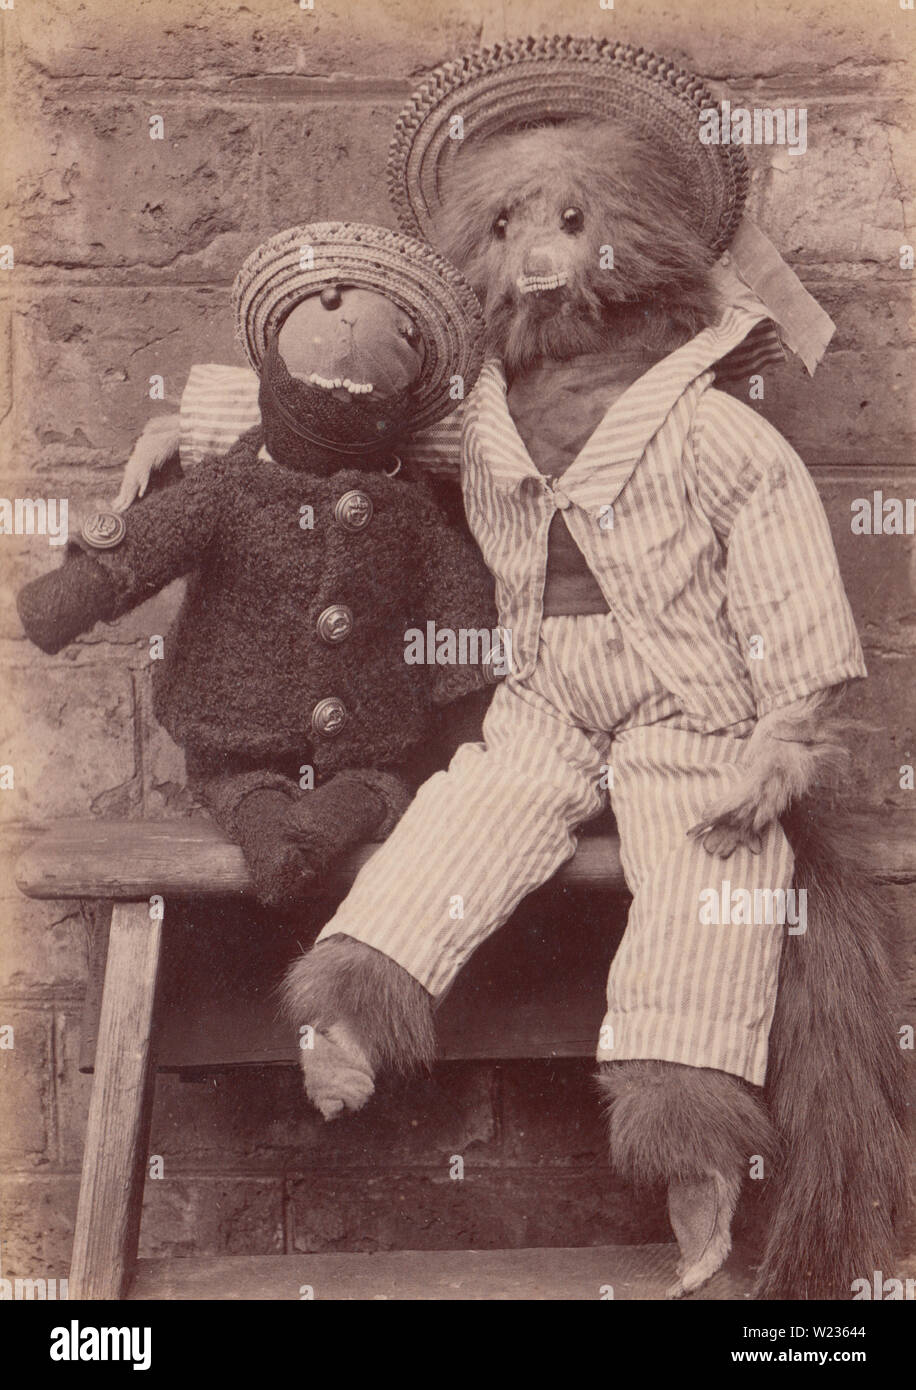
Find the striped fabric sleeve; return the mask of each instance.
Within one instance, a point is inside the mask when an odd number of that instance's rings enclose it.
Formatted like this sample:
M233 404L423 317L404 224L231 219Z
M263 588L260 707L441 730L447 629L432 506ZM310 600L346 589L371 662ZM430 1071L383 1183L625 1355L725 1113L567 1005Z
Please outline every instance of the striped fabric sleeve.
M722 395L714 410L718 429L708 417L702 437L701 472L720 481L729 469L739 501L727 537L726 593L729 621L737 636L749 670L760 716L813 692L866 674L862 650L842 580L826 513L813 480L799 456L774 428L747 406Z
M401 450L404 457L429 474L451 478L457 482L460 477L461 449L461 439L464 410L463 404L445 418L410 437L404 443Z
M206 363L193 365L180 403L180 457L183 465L196 465L207 455L226 453L240 436L261 422L258 403L259 379L251 369Z

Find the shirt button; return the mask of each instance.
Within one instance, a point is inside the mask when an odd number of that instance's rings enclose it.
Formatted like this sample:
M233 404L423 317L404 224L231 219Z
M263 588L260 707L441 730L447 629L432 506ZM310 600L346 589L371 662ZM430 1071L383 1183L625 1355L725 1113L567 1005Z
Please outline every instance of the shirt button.
M334 737L341 731L347 719L347 712L342 700L337 697L326 697L318 702L312 711L311 720L311 726L314 733L326 737Z
M340 497L335 506L335 517L339 524L348 530L356 532L365 528L371 520L374 508L372 499L358 488L347 492Z
M571 499L563 492L559 490L554 490L554 499L557 507L561 510L568 510L572 505Z
M335 604L326 608L318 617L316 626L319 638L329 644L336 644L345 641L350 635L353 629L354 621L352 609L348 605L340 604Z

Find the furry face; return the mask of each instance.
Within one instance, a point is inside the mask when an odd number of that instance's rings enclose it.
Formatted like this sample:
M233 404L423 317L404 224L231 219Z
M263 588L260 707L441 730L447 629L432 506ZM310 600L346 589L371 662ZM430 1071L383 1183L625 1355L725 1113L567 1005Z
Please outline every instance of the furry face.
M611 123L578 122L530 129L468 145L459 155L444 191L443 210L437 223L437 238L444 252L465 272L483 302L492 350L501 355L511 373L541 358L566 358L587 352L646 347L671 351L717 317L709 275L712 258L692 227L676 170L666 166L658 150L622 127Z

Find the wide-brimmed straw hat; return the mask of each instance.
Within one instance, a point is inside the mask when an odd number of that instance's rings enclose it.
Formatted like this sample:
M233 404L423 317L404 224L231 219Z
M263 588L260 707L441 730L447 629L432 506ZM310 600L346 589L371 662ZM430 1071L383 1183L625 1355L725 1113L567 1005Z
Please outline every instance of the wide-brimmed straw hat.
M736 144L703 144L700 139L700 112L718 104L702 80L654 53L606 39L565 37L519 38L446 63L432 71L401 111L391 143L388 166L389 194L401 228L410 235L431 236L450 162L471 142L537 123L590 119L619 119L670 153L682 173L686 197L702 239L717 255L726 249L739 225L747 192L748 170L743 148Z
M478 298L460 273L429 245L381 227L349 222L323 222L288 228L269 239L248 256L235 281L233 295L238 335L253 369L259 371L270 339L293 308L310 295L332 285L349 285L374 290L387 296L411 317L421 334L425 351L422 373L410 390L410 426L412 430L439 420L456 406L451 379L460 376L465 394L477 379L481 365L484 327Z
M536 125L586 119L618 119L670 154L681 172L685 204L703 241L719 260L719 270L733 280L738 297L750 288L770 321L753 330L753 352L742 349L741 372L757 370L782 358L782 343L800 356L811 373L826 349L835 326L766 237L744 213L750 173L742 144L702 142L701 126L716 127L700 114L720 106L703 80L653 52L611 40L567 37L519 38L460 57L431 71L397 118L388 156L388 193L399 224L406 233L436 241L436 222L451 162L474 141Z

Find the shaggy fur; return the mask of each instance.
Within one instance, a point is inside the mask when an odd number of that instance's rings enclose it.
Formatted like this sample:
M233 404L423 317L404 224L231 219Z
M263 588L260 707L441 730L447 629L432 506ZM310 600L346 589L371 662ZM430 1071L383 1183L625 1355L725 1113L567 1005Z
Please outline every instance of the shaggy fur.
M731 1220L743 1180L754 1155L763 1156L769 1165L779 1150L778 1140L762 1105L745 1082L719 1071L654 1060L639 1060L602 1064L597 1078L607 1106L611 1161L616 1170L636 1184L661 1182L667 1187L669 1215L681 1253L675 1280L666 1291L667 1298L680 1298L703 1286L725 1262L731 1250Z
M483 302L491 349L501 355L510 376L539 358L563 359L587 352L619 349L623 341L671 352L716 318L716 302L709 276L711 256L685 216L679 171L665 164L658 151L621 126L586 121L499 136L463 150L446 187L444 206L436 227L436 242L466 274ZM549 293L522 294L517 283L519 276L547 273L564 274L566 285ZM563 230L562 215L566 208L581 209L583 228L571 234ZM613 248L614 269L600 269L604 247ZM508 217L504 238L499 237L495 224L501 215Z
M692 837L701 839L708 852L727 858L739 844L746 844L755 852L759 852L761 834L795 801L816 785L824 793L834 786L849 763L849 752L843 741L854 725L830 712L840 695L840 688L817 692L787 707L772 711L759 721L745 747L742 759L743 777L721 798L709 806L703 821L688 832Z
M797 803L782 821L796 857L795 884L807 891L807 932L785 940L771 1044L766 1092L770 1110L787 1154L779 1179L779 1196L758 1281L758 1298L850 1298L852 1280L892 1268L894 1226L904 1207L907 1157L902 1126L905 1110L902 1056L897 1045L892 982L882 940L884 907L854 834L827 823L819 797Z
M374 949L345 936L335 936L321 942L292 965L282 985L284 1011L294 1025L308 1024L321 1031L342 1023L364 1051L374 1071L382 1067L406 1073L430 1067L435 1056L435 1038L430 995L411 975L389 958Z
M752 1154L773 1158L779 1145L765 1111L747 1084L724 1072L653 1060L602 1063L597 1079L607 1107L611 1160L616 1171L637 1185L697 1179L715 1171L732 1177L747 1172Z

